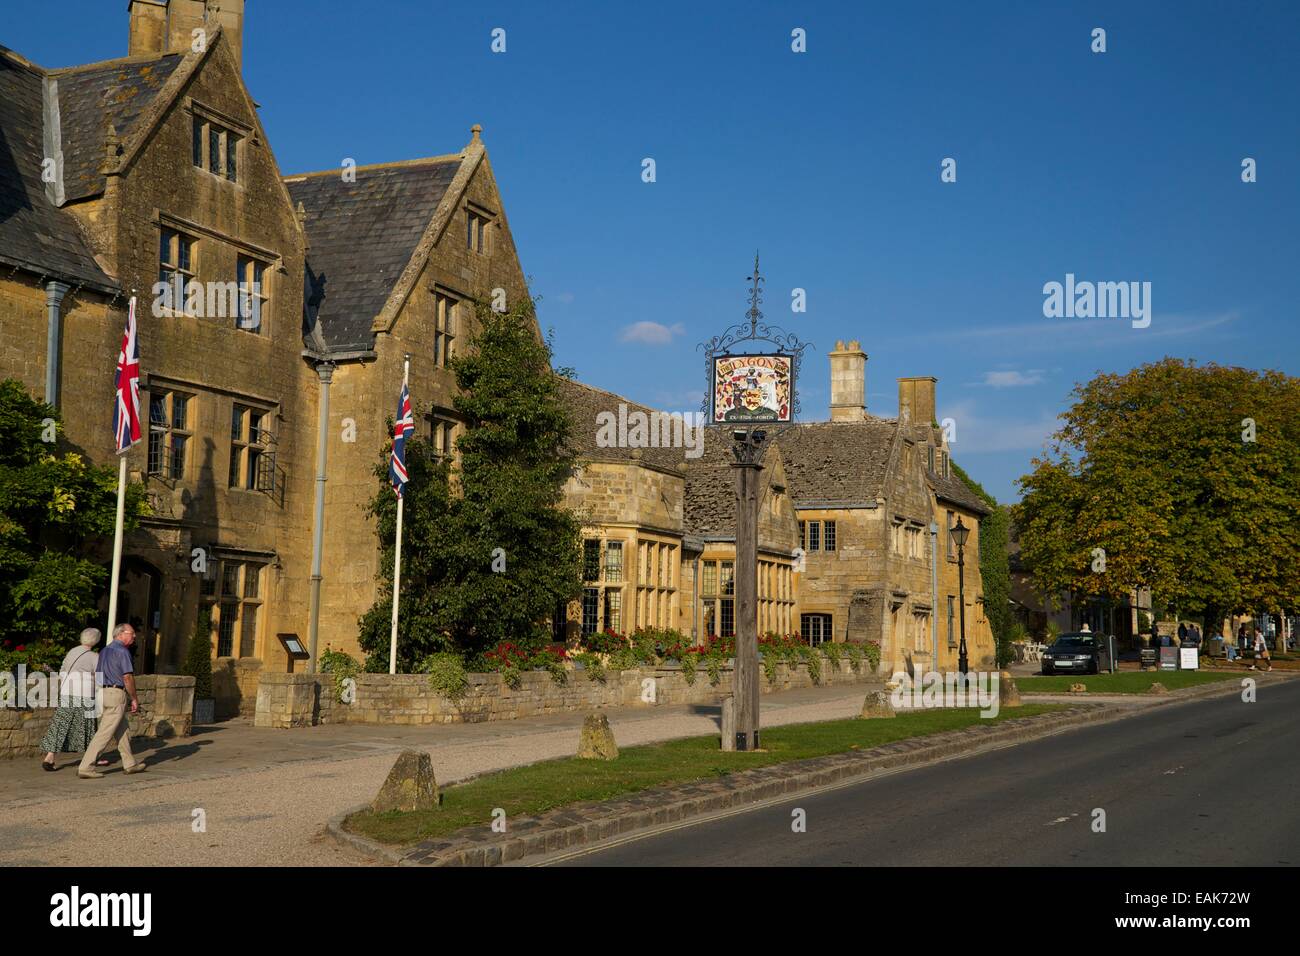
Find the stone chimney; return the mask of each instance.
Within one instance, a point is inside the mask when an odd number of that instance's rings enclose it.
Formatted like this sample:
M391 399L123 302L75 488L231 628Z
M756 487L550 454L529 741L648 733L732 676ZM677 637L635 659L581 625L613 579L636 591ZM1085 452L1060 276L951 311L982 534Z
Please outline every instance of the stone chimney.
M904 407L907 408L911 424L928 426L936 421L936 388L937 378L931 376L898 378L899 396L899 413L901 419Z
M209 37L219 25L238 65L242 59L242 28L245 0L130 0L129 55L144 55L171 52L188 53L194 48L196 30L204 30Z
M867 355L862 351L858 339L846 343L837 340L835 350L829 354L831 371L831 390L830 409L832 422L858 422L866 419L865 387L865 368Z

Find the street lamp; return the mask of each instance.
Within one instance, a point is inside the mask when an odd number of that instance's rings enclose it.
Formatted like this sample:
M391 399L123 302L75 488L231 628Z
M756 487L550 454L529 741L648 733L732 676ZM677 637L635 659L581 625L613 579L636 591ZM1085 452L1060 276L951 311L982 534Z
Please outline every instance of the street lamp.
M967 674L969 667L965 627L964 600L964 547L969 535L969 529L964 525L959 515L956 524L952 527L951 532L958 551L959 579L960 644L959 651L959 670L962 675Z

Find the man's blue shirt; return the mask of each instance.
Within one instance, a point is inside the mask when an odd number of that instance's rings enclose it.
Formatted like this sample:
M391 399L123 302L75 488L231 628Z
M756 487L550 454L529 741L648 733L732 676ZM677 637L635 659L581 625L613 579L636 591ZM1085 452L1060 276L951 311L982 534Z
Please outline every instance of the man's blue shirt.
M107 687L124 687L124 675L133 673L133 659L130 649L119 641L114 640L106 646L100 654L96 668L97 672L103 675L103 685Z

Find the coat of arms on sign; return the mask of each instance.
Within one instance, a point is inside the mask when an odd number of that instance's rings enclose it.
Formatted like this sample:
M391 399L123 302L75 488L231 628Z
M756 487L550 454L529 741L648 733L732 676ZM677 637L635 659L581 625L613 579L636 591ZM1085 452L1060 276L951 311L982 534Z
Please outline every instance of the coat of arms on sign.
M757 355L725 355L714 358L713 393L713 419L715 423L732 422L787 422L791 420L792 356L785 354L761 354Z

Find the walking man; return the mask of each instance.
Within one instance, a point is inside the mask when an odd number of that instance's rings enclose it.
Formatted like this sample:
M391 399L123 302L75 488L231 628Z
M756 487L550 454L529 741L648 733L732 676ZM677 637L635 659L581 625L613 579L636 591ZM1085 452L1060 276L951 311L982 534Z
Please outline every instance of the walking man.
M121 756L124 773L129 774L145 771L148 767L133 755L130 745L127 701L130 713L138 712L138 700L133 671L131 648L135 639L135 632L130 624L123 623L116 626L113 632L113 641L100 653L96 673L102 676L101 692L103 707L98 730L85 753L78 770L78 776L87 779L100 778L105 775L95 769L95 762L103 751L115 743Z

